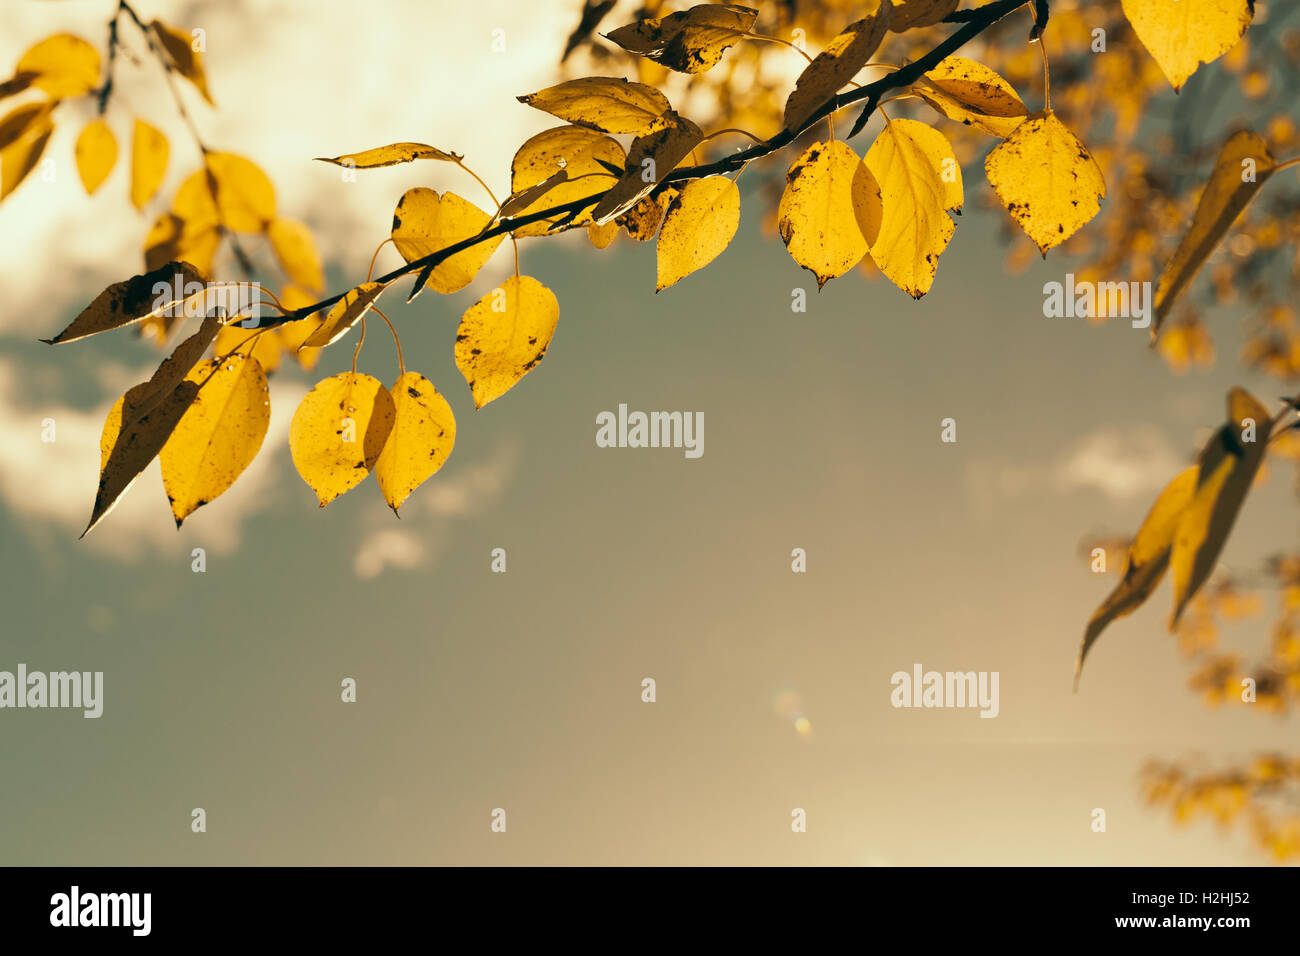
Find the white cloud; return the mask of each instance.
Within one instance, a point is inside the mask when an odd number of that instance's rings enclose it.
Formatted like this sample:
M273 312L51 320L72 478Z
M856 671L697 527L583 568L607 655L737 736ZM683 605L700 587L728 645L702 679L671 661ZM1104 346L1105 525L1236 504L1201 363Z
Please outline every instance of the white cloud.
M1114 499L1127 499L1158 491L1187 464L1160 430L1150 425L1134 425L1125 427L1098 430L1080 440L1057 464L1053 471L1056 488L1066 491L1093 488Z

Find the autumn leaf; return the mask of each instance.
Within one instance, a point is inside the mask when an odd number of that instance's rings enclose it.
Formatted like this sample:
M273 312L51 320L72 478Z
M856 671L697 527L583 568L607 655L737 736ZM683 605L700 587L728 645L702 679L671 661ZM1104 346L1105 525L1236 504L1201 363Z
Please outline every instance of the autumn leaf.
M318 328L305 338L301 347L325 347L336 341L348 332L372 307L386 286L378 282L369 281L352 289L338 302L331 308L325 319Z
M525 215L587 198L609 190L618 182L618 177L610 172L606 164L622 170L626 157L623 147L608 135L578 126L568 125L543 131L528 139L513 156L511 171L511 188L513 196L520 196L542 183L553 180L559 171L566 172L565 181L555 184L525 208L514 210L513 216ZM545 235L561 217L557 216L519 227L513 234L519 237ZM567 221L569 226L585 225L593 221L589 207Z
M589 77L568 81L529 95L517 97L519 101L571 123L607 133L640 135L651 131L656 120L671 108L668 99L655 88L619 78L605 77Z
M361 482L376 465L394 424L396 412L392 396L377 379L364 374L346 372L321 381L303 398L292 419L289 436L291 454L296 470L317 496L322 508Z
M1155 295L1155 320L1152 335L1158 331L1180 293L1193 278L1256 193L1272 174L1276 164L1264 140L1252 132L1243 130L1230 137L1221 149L1210 177L1202 192L1190 227L1160 278Z
M815 275L820 289L826 282L847 272L861 260L877 237L881 226L882 212L881 188L872 172L848 145L839 141L813 143L787 171L787 183L778 207L778 231L794 261Z
M916 299L930 290L940 258L956 228L947 210L960 211L964 202L960 168L949 142L938 130L915 120L900 119L888 121L862 160L880 185L883 209L878 236L870 249L873 261L891 281Z
M1207 443L1198 460L1198 477L1195 492L1178 526L1173 543L1171 559L1174 594L1174 607L1169 627L1173 632L1188 603L1212 572L1264 456L1272 423L1268 410L1244 389L1233 388L1228 395L1228 420Z
M737 230L740 208L740 193L734 182L724 176L711 176L688 182L670 203L665 214L657 246L658 273L656 291L662 291L691 273L709 264L727 247Z
M53 338L40 340L49 344L57 344L125 326L152 315L157 315L183 301L196 284L206 286L207 278L189 263L176 261L145 273L111 285L98 295L66 328Z
M1123 578L1089 619L1077 658L1074 677L1076 692L1084 661L1091 647L1111 622L1133 612L1149 598L1165 574L1179 521L1191 501L1196 488L1198 467L1192 466L1182 472L1161 492L1139 529L1128 551L1127 565Z
M189 176L181 185L173 202L173 212L194 226L220 226L237 232L258 233L267 229L277 218L274 186L267 175L256 164L244 157L230 153L211 151L204 156L205 167Z
M118 150L116 139L107 124L101 119L94 119L85 126L77 139L74 152L78 172L87 193L93 195L110 173L116 161Z
M54 126L50 116L51 103L31 104L16 109L0 122L0 143L8 142L0 148L0 201L12 193L34 168L40 160L54 130Z
M662 196L645 196L623 214L612 221L624 230L631 239L642 242L650 241L655 237L662 222L668 201Z
M752 27L757 17L757 10L734 4L701 4L661 18L646 19L614 30L604 36L630 52L645 56L674 71L692 74L705 72L718 62L726 49L738 42Z
M265 372L255 357L237 354L224 358L218 357L196 365L185 379L202 386L161 450L160 459L164 486L178 528L195 509L209 503L228 489L253 460L264 441L270 418L269 394Z
M703 139L703 132L697 125L670 110L655 122L652 131L633 140L626 161L626 170L615 186L601 198L591 213L592 220L599 224L621 215L654 189Z
M180 343L155 371L148 382L144 383L124 408L122 421L128 425L147 415L181 385L215 340L223 324L223 320L216 314L210 314L205 317L198 330Z
M171 63L179 74L191 82L210 105L215 105L208 87L202 53L194 49L192 37L168 26L155 18L150 25L157 36Z
M503 202L497 214L496 219L508 219L521 214L553 189L568 180L568 170L561 169L541 182L524 190L518 194L513 194Z
M505 393L538 364L546 353L558 321L559 309L555 295L539 281L529 276L511 276L498 288L491 290L464 313L456 335L455 356L457 366L469 385L477 408L482 407Z
M375 475L384 498L395 513L414 490L444 465L454 446L456 426L452 409L431 383L417 372L404 372L390 389L395 409L395 420L391 433L375 466Z
M1083 143L1049 110L1030 115L988 155L985 164L986 175L1003 205L1045 256L1047 251L1063 242L1097 214L1106 191L1101 171Z
M97 86L100 73L100 54L93 45L71 34L56 34L37 43L24 53L15 66L16 74L31 74L30 85L39 89L55 100L77 97L89 92Z
M323 288L324 282L322 261L310 228L305 223L289 219L275 219L267 229L267 236L282 268L290 280L308 289L318 292Z
M490 224L492 216L450 191L442 195L427 187L415 187L403 194L394 212L391 233L394 246L407 262L427 256L481 233ZM469 284L503 239L502 234L480 242L445 259L434 268L427 283L440 293L455 292Z
M410 162L420 159L427 159L454 162L464 158L455 152L446 152L424 144L408 142L401 142L332 158L319 157L315 160L349 168L366 169L377 168Z
M213 347L215 356L219 357L237 352L255 358L264 372L268 374L274 371L279 365L283 348L283 340L278 333L280 328L246 328L238 324L227 324L222 327L218 333Z
M221 231L214 225L201 223L196 225L172 213L164 213L155 222L145 240L145 262L147 270L155 270L172 261L186 261L203 273L211 273L214 258L221 239Z
M867 15L850 25L840 34L831 40L803 71L785 105L784 126L791 131L798 131L817 110L851 80L864 67L883 39L889 26L892 9L886 0L865 0L861 5Z
M1122 0L1122 8L1139 39L1151 54L1175 90L1179 90L1200 64L1212 62L1237 44L1250 24L1253 16L1253 0Z
M892 0L892 15L889 26L890 32L901 33L914 28L929 26L936 24L955 11L961 0Z
M0 121L0 150L4 150L17 141L37 131L52 126L49 119L53 106L48 100L23 104L15 108Z
M313 369L319 360L321 349L317 347L304 347L305 342L322 324L324 320L318 316L309 316L305 318L286 322L275 329L283 350L294 357L302 368L309 371ZM281 305L286 311L294 311L315 304L317 297L302 288L291 284L281 289L278 297Z
M996 136L1007 137L1029 113L1014 88L1003 78L978 62L957 56L949 56L924 75L924 79L913 84L913 91L942 114L963 124L972 124Z
M163 133L145 121L137 118L133 128L130 198L136 209L142 209L154 196L160 187L166 172L169 155L169 144Z
M604 224L589 224L587 228L589 240L594 247L602 250L608 247L617 237L620 226L619 221L613 220Z

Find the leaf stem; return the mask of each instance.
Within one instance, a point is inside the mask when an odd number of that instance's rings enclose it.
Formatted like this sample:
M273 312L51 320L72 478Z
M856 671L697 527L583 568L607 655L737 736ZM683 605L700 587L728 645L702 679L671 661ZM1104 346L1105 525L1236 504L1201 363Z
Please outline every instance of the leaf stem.
M373 305L371 310L378 314L384 321L392 334L394 340L399 366L399 375L405 375L406 372L400 339L394 325L382 311Z

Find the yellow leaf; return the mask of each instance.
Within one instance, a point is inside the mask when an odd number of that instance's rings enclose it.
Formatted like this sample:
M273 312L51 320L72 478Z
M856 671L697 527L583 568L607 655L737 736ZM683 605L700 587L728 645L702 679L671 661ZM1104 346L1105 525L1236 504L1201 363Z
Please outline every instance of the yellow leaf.
M195 229L221 226L238 232L257 233L266 230L276 218L276 204L273 184L258 166L246 158L231 153L209 152L205 157L205 167L190 175L181 185L173 201L172 212Z
M209 104L215 105L207 84L202 52L193 49L193 40L191 36L165 25L160 20L154 19L150 25L156 34L173 65L180 74L191 82Z
M252 461L261 446L269 426L270 408L266 375L256 358L237 354L223 360L219 357L198 364L186 378L201 387L161 450L160 457L164 486L178 528L186 517L227 490Z
M403 194L394 212L391 233L394 246L408 263L477 235L489 225L492 216L450 191L442 195L427 187L414 187ZM432 271L428 284L442 294L455 292L469 284L491 256L505 236L499 235L460 251L441 262Z
M738 42L752 28L757 16L757 10L735 4L701 4L661 18L643 20L611 31L606 38L627 50L647 57L674 71L692 74L705 72L717 63L726 49Z
M1250 24L1252 17L1252 0L1122 0L1122 8L1139 39L1151 54L1175 90L1179 90L1200 64L1212 62L1235 45Z
M160 187L166 172L169 154L169 146L165 135L147 122L137 118L134 123L132 149L132 166L130 196L133 205L141 210L154 196Z
M376 465L393 426L396 412L392 397L377 379L363 374L346 372L321 381L304 398L293 416L289 436L291 455L300 475L316 494L322 507L361 482Z
M901 33L911 29L933 25L940 22L957 8L959 0L892 0L893 9L889 28L892 32Z
M497 219L508 219L520 214L536 203L538 199L548 193L557 186L567 181L568 173L566 169L561 169L541 182L517 194L512 194L502 205L496 216Z
M554 294L536 279L526 276L511 276L501 287L491 290L464 314L458 329L455 347L456 364L469 385L477 408L481 408L507 391L540 362L546 352L558 322L559 308Z
M303 343L321 326L323 320L317 316L310 317L285 323L277 328L278 336L285 352L293 355L301 367L309 371L314 368L319 360L321 349L316 347L303 347ZM287 285L281 289L278 299L285 310L292 311L313 305L318 297L295 285Z
M65 99L82 95L94 89L98 83L100 70L100 54L94 46L78 37L68 34L56 34L39 42L26 51L16 65L14 72L34 74L29 84L43 91L53 99Z
M164 213L155 222L145 240L145 255L146 269L154 270L172 261L186 261L202 273L210 273L215 255L221 239L220 230L214 225L193 226L187 221L171 213Z
M229 324L222 327L216 338L214 346L214 356L219 357L237 352L253 357L265 373L273 372L279 365L282 348L282 339L277 333L277 329L265 329L245 328L237 324Z
M655 121L671 108L668 99L655 88L621 78L605 77L589 77L568 81L532 94L518 97L519 101L574 124L609 133L638 135L651 131Z
M916 299L930 290L940 257L956 228L947 210L960 212L963 202L963 189L959 164L947 139L938 130L915 120L900 119L887 122L863 160L880 185L883 209L879 233L870 250L873 261L891 281Z
M140 386L126 406L121 420L128 425L147 415L183 383L191 370L198 364L203 355L214 341L222 325L222 319L213 313L204 317L199 330L180 343L168 358L162 362L149 381Z
M654 189L703 139L702 130L694 123L670 110L655 122L652 131L634 139L628 153L625 171L617 183L596 205L591 214L592 219L599 224L621 215Z
M872 172L848 145L839 141L813 143L787 171L787 182L778 209L778 230L794 262L816 275L819 290L826 282L847 272L863 258L879 233L882 214L881 188Z
M280 265L290 280L306 288L319 292L324 284L322 261L310 228L302 222L288 219L276 219L266 231Z
M849 82L864 67L883 39L890 24L891 8L887 0L865 0L861 5L867 15L852 24L830 41L803 71L785 105L784 124L787 129L797 132L825 102Z
M512 159L511 194L518 195L552 178L561 170L567 173L567 179L515 215L525 215L590 197L613 187L619 178L601 163L620 169L624 168L625 152L618 142L600 132L570 125L546 130L532 137L522 145ZM545 235L562 216L559 215L520 227L513 233L519 237ZM571 226L585 225L593 221L589 206L566 223Z
M662 291L682 278L712 262L729 244L737 229L740 209L740 194L735 184L724 176L713 176L688 182L670 204L665 215L657 246L657 291Z
M634 240L644 242L653 239L663 219L666 203L661 203L660 197L645 196L625 213L611 221L624 229L628 236Z
M319 157L315 160L349 168L366 169L383 167L410 162L420 159L428 159L455 162L463 158L460 154L443 151L428 145L410 142L401 142L332 158Z
M115 164L118 152L117 142L110 128L102 119L94 119L86 125L77 140L74 152L79 175L88 194L93 195L110 173Z
M587 228L589 240L594 247L602 250L608 247L617 237L620 225L616 220L603 224L589 224Z
M1003 205L1045 256L1046 251L1062 243L1097 214L1106 189L1101 170L1078 138L1049 110L1030 115L1001 143L990 153L985 162L986 175Z
M1174 591L1174 608L1169 627L1173 631L1188 603L1212 572L1243 502L1263 459L1272 423L1268 410L1252 396L1241 388L1233 388L1228 395L1228 422L1219 429L1202 451L1198 463L1199 474L1194 495L1178 525L1173 544L1171 560Z
M1003 78L978 62L957 56L949 56L925 75L925 79L914 84L912 89L934 108L949 118L967 124L972 124L996 136L1007 137L1029 114L1014 88Z
M54 104L49 101L39 101L20 105L7 114L0 122L0 150L4 150L12 144L32 133L50 127L50 115Z
M1198 467L1191 466L1179 474L1159 495L1139 529L1128 551L1127 567L1122 579L1090 618L1077 656L1074 679L1076 691L1084 661L1092 645L1111 622L1134 611L1146 601L1158 585L1168 566L1175 533L1180 519L1191 501L1196 488Z
M1244 130L1230 137L1221 149L1210 177L1202 192L1190 227L1160 278L1155 297L1155 322L1153 333L1159 329L1177 297L1196 274L1231 226L1274 170L1275 162L1265 142L1257 134Z
M48 143L54 128L49 112L52 104L46 103L20 107L8 116L0 126L0 139L14 136L0 151L0 200L8 196L26 177L38 163ZM31 115L23 114L26 120L15 115L26 109L32 109ZM8 124L12 123L22 123L17 130Z
M22 92L29 88L38 75L33 72L16 72L14 76L0 84L0 99L4 99Z
M454 446L456 427L452 409L431 383L417 372L407 372L399 377L390 391L395 406L395 424L375 467L375 475L385 500L395 513L414 490L444 465Z
M148 316L159 314L184 300L199 286L206 286L207 278L188 262L170 262L159 268L111 285L97 296L67 327L52 339L42 340L50 344L57 344L125 326Z
M304 339L303 347L325 347L336 341L349 331L371 308L386 286L377 282L366 282L352 289L338 302L333 306L320 326Z

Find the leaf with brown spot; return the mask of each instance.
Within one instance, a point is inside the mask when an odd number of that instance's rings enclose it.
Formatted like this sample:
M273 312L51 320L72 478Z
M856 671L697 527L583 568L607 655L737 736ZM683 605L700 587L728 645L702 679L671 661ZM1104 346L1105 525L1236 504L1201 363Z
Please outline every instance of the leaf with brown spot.
M887 0L865 0L861 5L864 16L831 40L803 71L785 105L784 124L786 129L797 131L828 100L847 84L864 67L883 39L889 26L892 9Z
M375 475L384 498L395 513L414 490L444 465L454 446L456 425L452 409L431 382L418 373L408 371L400 376L390 390L395 409L395 422L391 433L375 466Z
M52 339L42 339L48 344L57 344L125 326L149 316L158 315L185 300L193 291L195 286L206 286L208 279L189 263L177 261L111 285L97 296L67 327Z
M345 372L319 382L302 400L292 419L289 437L291 454L296 469L315 494L323 507L358 484L374 469L392 430L396 413L392 396L377 379L364 374Z

